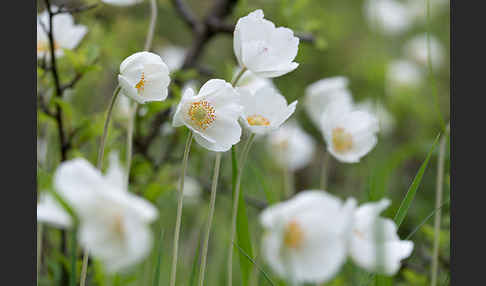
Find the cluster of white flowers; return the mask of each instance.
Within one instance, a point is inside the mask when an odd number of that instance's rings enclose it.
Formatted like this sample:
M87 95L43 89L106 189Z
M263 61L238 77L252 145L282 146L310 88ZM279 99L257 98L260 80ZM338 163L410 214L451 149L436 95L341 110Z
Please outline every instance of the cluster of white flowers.
M278 275L295 283L322 283L328 281L336 275L349 255L356 264L369 271L388 275L392 275L399 271L401 260L410 256L413 249L413 242L400 240L397 234L397 227L392 220L380 217L379 214L391 203L385 199L375 203L365 203L358 208L355 198L349 198L344 202L323 190L310 190L300 192L290 200L279 203L269 207L260 214L260 221L265 231L262 240L262 253L265 260Z
M81 246L96 258L103 262L109 272L122 270L140 261L147 256L152 246L152 233L149 225L158 218L158 210L150 203L144 199L130 193L124 183L124 173L118 161L118 155L112 154L106 175L104 175L87 161L80 158L61 163L54 175L54 184L56 192L60 195L71 208L79 221L78 236ZM44 222L57 227L68 228L73 226L73 219L51 195L43 195L40 199L37 210L37 218L39 222Z

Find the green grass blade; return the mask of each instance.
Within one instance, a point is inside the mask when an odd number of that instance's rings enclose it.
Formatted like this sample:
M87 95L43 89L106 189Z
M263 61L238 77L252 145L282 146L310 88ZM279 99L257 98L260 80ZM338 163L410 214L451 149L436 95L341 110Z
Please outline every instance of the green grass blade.
M438 211L443 207L448 204L449 204L449 201L445 202L440 206L441 207L435 209L424 219L419 224L405 239L405 240L409 240L426 222L433 216L434 216L437 211Z
M154 286L158 286L159 285L160 277L160 270L161 266L162 254L163 253L162 248L164 236L164 229L162 228L160 233L158 249L157 250L157 258L155 267L155 271L153 280L153 284Z
M262 273L266 281L271 285L275 285L268 275L253 259L237 244L233 242L234 245L238 248L240 253L253 265Z
M196 250L196 254L193 261L191 273L189 282L189 286L194 286L196 283L198 279L198 271L197 271L200 253L201 240L200 242L198 239L198 245Z
M397 224L397 228L400 226L404 219L414 198L422 179L432 154L438 143L440 137L440 133L436 138L424 162L423 162L409 188L405 197L402 201L400 206L394 218L395 223Z

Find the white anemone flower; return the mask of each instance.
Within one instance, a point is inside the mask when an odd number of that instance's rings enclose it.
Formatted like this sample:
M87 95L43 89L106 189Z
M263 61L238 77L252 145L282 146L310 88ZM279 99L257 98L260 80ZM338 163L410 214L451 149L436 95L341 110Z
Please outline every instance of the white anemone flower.
M406 5L396 0L367 0L364 7L365 15L371 27L372 27L390 35L398 34L403 32L411 26L413 22L412 16Z
M82 25L75 25L72 15L68 13L62 13L53 17L53 27L54 49L55 55L58 59L64 55L63 49L72 50L77 47L82 39L88 31L86 26ZM49 30L49 19L48 12L46 10L37 16L37 58L43 58L50 59L50 45L48 36L44 29ZM59 9L55 6L51 6L52 11L56 11Z
M271 87L276 89L276 88L271 79L262 77L256 75L250 71L246 71L241 77L236 85L236 87L241 88L245 88L249 90L253 93L254 93L258 90L264 87ZM241 69L236 69L234 73L235 77Z
M363 110L368 112L372 114L375 114L379 122L379 129L382 134L387 135L393 130L395 124L395 120L391 113L390 113L382 103L373 101L371 99L367 99L355 105L357 110Z
M355 211L353 228L350 241L350 255L355 263L370 272L375 272L388 275L394 275L399 269L401 264L401 260L409 257L413 249L413 242L406 240L400 240L397 234L397 226L392 220L379 217L380 213L390 205L390 200L384 199L374 203L366 203L361 206Z
M348 78L341 76L337 76L335 77L325 78L313 83L306 88L304 105L310 117L318 127L321 123L321 119L324 113L329 110L330 105L339 102L340 105L346 105L351 108L353 100L352 99L351 93L348 88Z
M285 97L278 93L276 89L269 87L264 87L253 93L244 88L237 89L241 98L240 100L243 110L241 117L245 127L253 133L258 134L266 134L279 128L294 112L297 104L297 100L288 105Z
M262 240L262 254L265 260L278 275L294 283L320 283L328 281L336 275L346 260L348 251L348 239L351 231L353 215L356 205L355 199L351 198L344 203L339 199L321 190L309 190L300 192L295 196L287 201L276 204L265 209L260 216L260 221L265 231Z
M408 60L401 59L399 60L395 60L390 63L388 67L386 76L387 84L391 87L415 87L420 85L424 76L420 66Z
M219 152L224 152L229 150L232 146L240 141L242 130L238 120L242 112L242 108L239 102L239 96L230 83L220 79L211 79L204 84L197 95L192 88L187 88L176 110L173 120L173 126L178 127L184 125L192 131L196 142L205 148L212 151Z
M117 6L128 6L136 4L143 2L143 0L100 0L104 3Z
M420 35L416 36L410 40L405 44L405 52L408 56L410 58L415 61L419 64L423 66L428 66L428 60L427 37L425 33ZM430 46L431 62L434 69L441 67L444 61L444 54L445 52L443 47L439 40L435 36L429 35Z
M42 223L46 223L59 228L68 228L72 226L72 220L70 215L64 209L56 200L52 195L44 193L40 195L39 202L37 205L37 221Z
M121 92L141 104L152 101L162 101L166 99L168 95L168 87L170 83L169 70L167 66L159 56L153 53L147 52L138 52L126 58L120 65L120 73L118 76L119 83L122 89Z
M272 155L276 163L282 168L288 169L290 171L295 171L304 167L310 163L314 156L316 143L312 137L305 132L294 122L289 122L284 124L277 130L269 134L268 141L268 146L270 154Z
M268 20L264 19L263 11L259 9L252 12L238 20L234 32L234 39L233 44L234 52L240 66L249 70L258 76L265 77L277 77L288 73L297 68L299 64L293 61L298 53L299 38L295 37L292 30L284 27L275 27L275 24Z
M152 246L152 233L149 225L158 217L158 211L153 205L144 199L129 193L124 183L124 174L117 160L113 160L105 176L87 161L80 158L61 163L54 176L54 183L58 192L71 206L79 218L80 222L78 235L80 244L96 258L103 262L109 272L114 272L122 270L140 261L148 255Z
M169 68L171 72L178 70L182 67L186 53L186 49L178 46L174 46L170 45L172 46L167 46L161 49L160 49L159 53L164 62L166 63Z
M321 128L323 136L327 144L327 151L331 154L338 160L342 162L351 163L359 162L360 158L370 152L377 143L377 138L376 134L379 130L379 121L374 115L368 112L360 110L347 111L341 112L336 108L331 116L322 117Z

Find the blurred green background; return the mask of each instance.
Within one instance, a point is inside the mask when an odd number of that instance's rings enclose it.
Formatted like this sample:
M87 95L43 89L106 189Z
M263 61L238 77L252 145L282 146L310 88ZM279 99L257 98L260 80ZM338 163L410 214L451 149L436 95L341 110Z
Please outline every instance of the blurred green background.
M289 101L300 100L293 118L318 143L314 161L294 174L296 191L318 188L325 145L319 132L306 114L303 104L306 86L320 79L339 75L349 77L349 87L356 102L371 99L382 104L394 119L393 128L388 134L380 134L377 146L357 164L346 164L330 159L328 191L342 198L353 196L363 202L389 196L393 204L384 214L392 218L435 138L449 120L450 101L449 42L450 11L448 1L431 1L431 14L426 18L426 1L407 0L400 3L417 2L421 8L408 29L394 35L374 28L365 15L365 1L357 0L239 0L226 22L235 24L238 18L256 9L263 9L265 16L279 26L286 26L297 32L311 34L314 38L313 43L301 42L296 60L300 65L296 70L272 81ZM100 4L94 9L75 15L76 22L87 26L89 31L77 49L66 54L59 62L61 78L66 82L77 73L84 73L83 77L65 97L62 106L65 114L66 130L73 133L69 158L81 156L95 163L106 108L117 81L117 73L122 60L133 53L143 49L150 16L149 0L127 8ZM161 285L165 285L169 279L173 232L176 209L176 192L187 128L170 129L153 123L158 114L177 104L182 86L172 85L172 99L159 103L149 103L140 108L136 123L134 155L130 181L130 190L147 198L158 206L161 218L154 226L155 238L162 227L165 231L164 239L155 243L151 256L131 271L113 276L107 275L96 262L91 265L88 285L151 285L158 244L162 243ZM184 205L181 234L178 285L189 285L193 264L208 212L209 189L215 155L193 143L187 174L197 180L203 189L201 197ZM281 170L267 151L265 138L259 138L252 148L242 182L242 192L253 200L246 205L253 252L256 262L271 273L258 254L262 231L258 223L259 203L266 202L268 192L281 198L284 184ZM206 285L225 285L227 248L230 232L231 194L231 159L229 151L223 157L214 222L210 240ZM443 51L442 64L433 68L430 76L428 66L417 64L422 74L418 84L392 85L389 75L390 64L395 60L407 59L406 44L411 39L428 31L439 41ZM218 34L207 43L198 62L215 73L211 76L200 74L194 69L175 72L171 77L181 82L196 80L199 86L211 78L231 79L236 63L233 51L231 34ZM394 285L429 285L433 236L432 218L412 238L415 244L412 256L404 262L403 268L394 278ZM37 172L38 192L52 188L51 178L60 160L56 122L38 110L38 165ZM168 0L158 0L158 17L151 51L158 53L170 45L191 46L192 34ZM404 238L434 210L437 161L437 148L430 162L411 208L398 234ZM44 235L44 253L39 285L57 285L63 264L69 269L69 260L59 253L60 231L48 227ZM447 204L442 210L442 219L438 285L449 285L449 208ZM127 117L117 111L109 133L106 154L116 149L125 160ZM360 285L366 275L349 263L329 285ZM37 67L38 91L48 97L53 92L51 75ZM201 17L211 8L212 0L187 0L188 5ZM449 148L447 144L444 192L444 202L449 201ZM234 255L234 285L242 285L238 264L238 255ZM266 285L262 275L254 270L249 285ZM54 5L65 3L74 7L99 1L53 1ZM157 135L148 147L138 144L153 132ZM43 11L44 2L38 0L38 12ZM51 97L49 105L55 105Z

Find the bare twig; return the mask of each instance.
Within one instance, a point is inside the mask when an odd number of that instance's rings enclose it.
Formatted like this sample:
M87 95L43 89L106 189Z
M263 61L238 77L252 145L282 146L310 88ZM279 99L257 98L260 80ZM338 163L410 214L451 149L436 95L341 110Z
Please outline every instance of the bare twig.
M64 5L59 7L59 9L51 14L54 16L60 14L66 13L73 14L90 10L98 6L98 3L94 3L94 4L87 5L73 8L65 8Z
M194 29L199 23L199 21L192 11L183 0L172 0L173 6L174 4L175 9L179 14L183 20L187 23L191 29Z

